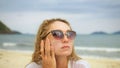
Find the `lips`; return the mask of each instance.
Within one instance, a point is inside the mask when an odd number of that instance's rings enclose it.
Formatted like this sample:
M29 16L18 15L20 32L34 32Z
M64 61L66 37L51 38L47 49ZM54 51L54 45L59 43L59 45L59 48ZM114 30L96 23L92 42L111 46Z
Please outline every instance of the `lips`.
M62 49L69 48L71 47L69 46L63 46Z

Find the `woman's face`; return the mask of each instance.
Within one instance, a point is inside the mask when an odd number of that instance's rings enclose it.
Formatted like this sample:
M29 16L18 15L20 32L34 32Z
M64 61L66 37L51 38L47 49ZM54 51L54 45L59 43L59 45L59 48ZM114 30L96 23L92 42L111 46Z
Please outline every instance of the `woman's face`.
M58 39L54 38L52 34L51 33L47 36L50 41L52 47L53 46L54 47L55 55L58 56L68 56L72 53L72 49L74 41L75 40L72 40L68 39L66 35L65 36L66 31L71 30L69 26L66 24L62 22L58 21L57 21L52 24L51 25L49 32L53 30L61 30L64 34L64 38L60 39Z

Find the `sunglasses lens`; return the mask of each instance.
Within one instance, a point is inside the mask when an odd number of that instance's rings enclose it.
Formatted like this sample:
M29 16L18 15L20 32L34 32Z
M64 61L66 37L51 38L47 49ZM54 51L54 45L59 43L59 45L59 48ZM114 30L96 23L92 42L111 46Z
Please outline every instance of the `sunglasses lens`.
M53 37L57 39L62 39L63 38L63 34L62 31L58 30L53 30L52 33Z
M51 31L54 38L59 40L62 39L63 39L64 35L62 31L58 30L54 30L52 31ZM74 31L67 31L66 35L68 39L74 40L73 39L75 38L76 34L76 32Z
M76 35L76 32L72 31L68 31L67 34L68 39L74 39Z

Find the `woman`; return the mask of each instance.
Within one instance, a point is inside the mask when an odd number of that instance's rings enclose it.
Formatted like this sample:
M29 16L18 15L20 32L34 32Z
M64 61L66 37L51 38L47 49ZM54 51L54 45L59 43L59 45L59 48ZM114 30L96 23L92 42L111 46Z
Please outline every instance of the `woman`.
M76 34L76 32L72 30L71 26L70 25L66 20L62 19L61 19L57 18L59 19L54 19L44 20L39 29L36 37L35 50L32 57L32 61L28 66L27 64L26 68L90 68L88 63L86 61L82 60L81 59L81 58L76 55L74 49L74 41Z

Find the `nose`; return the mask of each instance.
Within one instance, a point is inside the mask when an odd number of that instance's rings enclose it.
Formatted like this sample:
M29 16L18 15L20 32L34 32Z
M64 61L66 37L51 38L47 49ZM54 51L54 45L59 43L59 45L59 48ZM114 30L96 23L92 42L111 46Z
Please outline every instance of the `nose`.
M65 43L67 43L69 41L66 35L64 35L64 37L62 41Z

